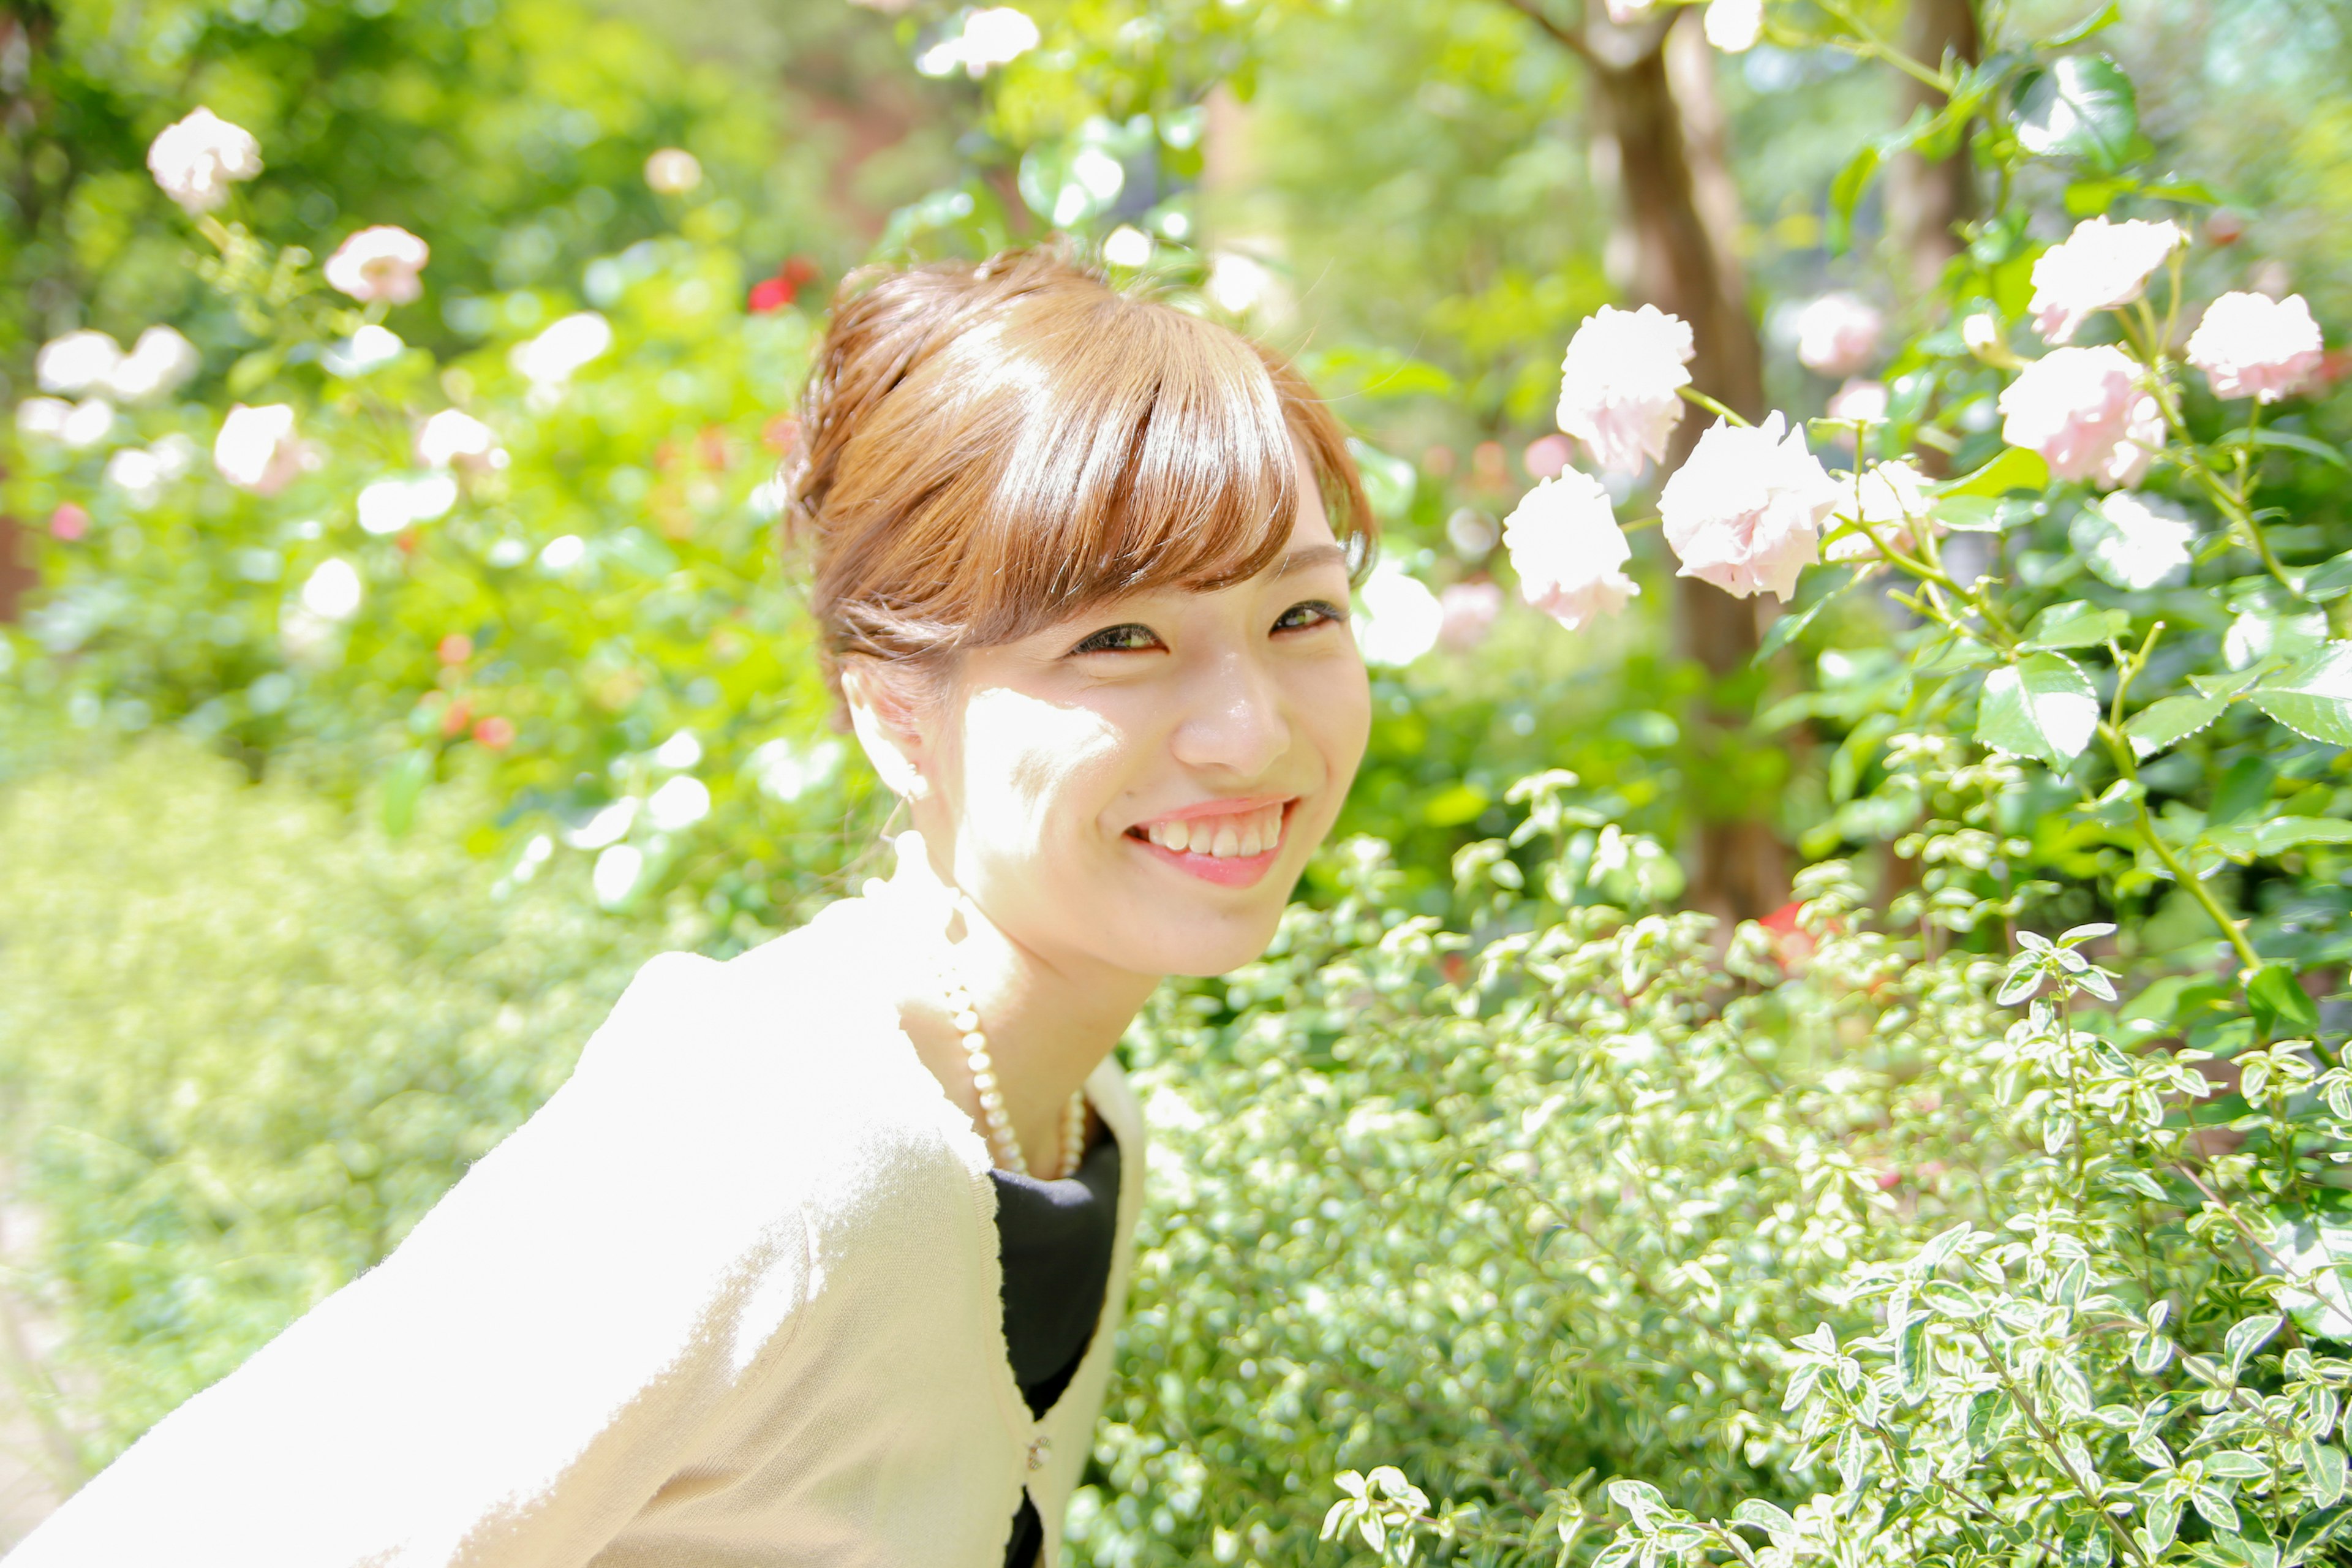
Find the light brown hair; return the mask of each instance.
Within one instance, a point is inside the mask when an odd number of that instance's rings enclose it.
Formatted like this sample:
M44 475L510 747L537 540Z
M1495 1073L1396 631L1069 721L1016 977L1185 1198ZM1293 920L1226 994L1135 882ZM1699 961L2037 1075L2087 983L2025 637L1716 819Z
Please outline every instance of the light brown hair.
M962 649L1013 641L1120 594L1172 586L1209 590L1245 581L1274 563L1288 539L1299 497L1293 443L1304 453L1331 522L1360 569L1375 539L1373 521L1340 426L1286 359L1223 327L1160 301L1123 294L1056 247L1040 247L970 261L852 274L837 296L801 406L799 450L789 471L788 533L809 556L828 680L847 655L927 667Z

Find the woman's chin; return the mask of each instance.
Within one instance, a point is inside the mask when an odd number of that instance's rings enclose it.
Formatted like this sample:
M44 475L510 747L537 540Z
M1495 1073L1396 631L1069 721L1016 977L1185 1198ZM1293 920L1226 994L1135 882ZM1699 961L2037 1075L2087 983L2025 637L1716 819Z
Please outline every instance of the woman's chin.
M1155 921L1153 930L1138 933L1139 961L1132 966L1139 973L1201 979L1225 973L1258 960L1273 940L1280 921L1281 904L1276 902L1265 912L1224 911L1192 921Z

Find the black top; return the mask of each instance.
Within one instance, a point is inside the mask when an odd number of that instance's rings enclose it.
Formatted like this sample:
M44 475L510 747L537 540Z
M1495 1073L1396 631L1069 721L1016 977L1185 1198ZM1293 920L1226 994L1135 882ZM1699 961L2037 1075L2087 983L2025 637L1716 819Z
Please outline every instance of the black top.
M1121 1151L1106 1125L1072 1177L1050 1181L994 1170L1005 1337L1013 1375L1034 1416L1042 1417L1066 1390L1084 1357L1103 1309L1116 1234ZM1008 1568L1030 1568L1039 1558L1044 1541L1040 1518L1025 1492L1013 1522L1005 1560Z

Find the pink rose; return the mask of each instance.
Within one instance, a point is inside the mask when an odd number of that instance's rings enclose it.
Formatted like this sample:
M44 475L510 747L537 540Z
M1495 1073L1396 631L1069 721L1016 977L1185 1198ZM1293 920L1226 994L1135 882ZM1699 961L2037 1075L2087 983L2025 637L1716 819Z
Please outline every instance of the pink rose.
M1797 315L1798 357L1804 365L1826 375L1851 376L1865 367L1876 353L1885 321L1879 311L1852 293L1833 292L1811 300Z
M263 496L275 495L309 466L309 451L297 436L295 409L285 404L253 406L237 404L227 413L216 439L214 456L216 469L230 484Z
M1583 443L1604 472L1638 475L1647 460L1663 460L1666 443L1685 412L1678 389L1691 382L1686 366L1696 352L1690 327L1678 318L1645 305L1631 312L1605 306L1585 320L1570 342L1564 359L1557 422L1561 430Z
M395 226L374 226L351 234L326 262L323 270L328 285L362 303L405 304L415 300L423 293L419 274L429 259L429 247L423 239Z
M1453 651L1466 651L1483 643L1498 617L1503 601L1501 589L1492 581L1456 582L1440 592L1439 600L1444 615L1438 636L1440 645Z
M226 201L230 184L256 177L263 168L257 142L250 133L200 107L159 133L151 143L147 160L152 175L163 192L191 216L213 211Z
M2139 367L2116 346L2056 349L2025 366L1999 399L2004 441L2039 452L2057 477L2092 480L2105 488L2130 488L2144 475L2165 439L2165 426L2157 400L2138 386Z
M1903 550L1914 549L1913 527L1927 521L1929 505L1924 477L1906 462L1892 461L1874 465L1844 486L1833 515L1842 521L1868 523L1870 533L1856 526L1831 540L1823 550L1824 558L1832 562L1873 561L1881 553L1873 541L1872 533Z
M1573 458L1573 445L1566 437L1559 434L1550 434L1537 438L1525 448L1522 458L1525 468L1530 478L1539 479L1555 477L1569 466Z
M2252 395L2264 405L2303 391L2318 372L2324 358L2324 339L2304 297L2295 294L2276 301L2262 294L2232 291L2212 301L2186 345L2186 360L2206 374L2214 395L2224 400Z
M2189 237L2172 222L2131 220L2116 225L2100 216L2079 224L2067 240L2051 247L2037 259L2031 276L2035 291L2029 307L2038 331L2050 344L2067 344L2088 317L2101 310L2117 308L2139 298L2148 279Z
M1819 527L1842 498L1840 489L1806 448L1801 429L1789 427L1777 411L1757 427L1734 426L1720 419L1704 434L1690 457L1664 487L1658 504L1667 542L1683 563L1679 575L1697 577L1742 598L1763 591L1787 601L1804 565L1819 561Z
M1631 558L1631 546L1615 521L1608 492L1594 478L1570 468L1530 489L1506 521L1503 537L1526 602L1557 619L1567 629L1575 630L1598 615L1619 613L1640 588L1622 569Z

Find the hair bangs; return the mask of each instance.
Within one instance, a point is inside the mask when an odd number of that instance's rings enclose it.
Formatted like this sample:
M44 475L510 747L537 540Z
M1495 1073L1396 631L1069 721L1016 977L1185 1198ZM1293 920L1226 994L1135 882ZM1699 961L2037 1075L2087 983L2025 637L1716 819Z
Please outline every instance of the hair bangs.
M984 529L1003 544L982 594L1004 610L974 617L981 641L1009 640L1122 595L1175 586L1203 591L1246 581L1279 558L1298 506L1297 458L1282 399L1265 364L1241 341L1205 321L1164 307L1116 300L1120 309L1037 345L1051 367L1045 407L1034 408L1002 467Z
M1122 295L1052 252L1013 252L983 264L916 269L838 303L802 421L813 442L795 478L796 515L817 537L816 599L832 652L915 661L1022 638L1123 595L1174 587L1210 591L1249 580L1280 559L1297 515L1302 483L1311 483L1360 565L1373 537L1373 523L1341 427L1287 362L1223 327L1159 301Z

